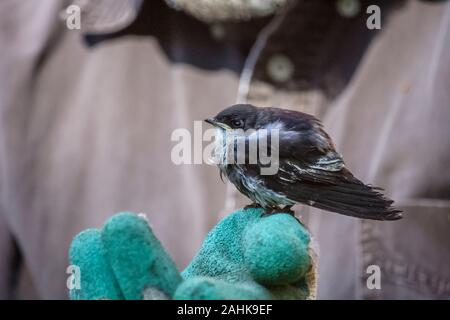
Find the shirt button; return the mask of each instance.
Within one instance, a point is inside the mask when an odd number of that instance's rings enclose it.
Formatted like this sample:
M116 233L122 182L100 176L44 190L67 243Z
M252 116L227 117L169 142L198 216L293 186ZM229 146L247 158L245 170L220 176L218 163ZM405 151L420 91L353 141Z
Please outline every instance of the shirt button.
M359 13L361 9L361 5L359 0L337 0L336 3L336 8L339 14L344 17L347 18L351 18L355 16Z
M225 36L225 29L223 25L219 24L212 24L210 27L210 32L213 38L218 41L223 40L223 39Z
M291 78L293 74L295 69L294 65L291 61L287 56L280 54L272 56L269 60L267 64L267 72L271 79L276 82L286 82Z

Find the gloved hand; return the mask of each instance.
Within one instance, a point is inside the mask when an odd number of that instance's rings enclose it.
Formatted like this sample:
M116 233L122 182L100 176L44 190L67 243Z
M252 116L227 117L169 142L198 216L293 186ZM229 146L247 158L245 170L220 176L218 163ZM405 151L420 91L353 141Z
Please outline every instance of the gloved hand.
M225 218L209 232L200 250L185 270L180 274L143 217L127 212L117 214L106 222L102 230L94 229L85 230L74 238L69 252L70 263L80 268L80 289L73 289L70 293L71 299L309 299L315 297L316 275L315 265L308 232L295 218L288 214L277 214L262 217L263 210L251 208L238 210Z

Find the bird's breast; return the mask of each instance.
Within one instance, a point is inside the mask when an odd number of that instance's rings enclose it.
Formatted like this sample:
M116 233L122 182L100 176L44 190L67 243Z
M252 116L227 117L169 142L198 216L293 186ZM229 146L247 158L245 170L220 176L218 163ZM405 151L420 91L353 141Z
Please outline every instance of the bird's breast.
M239 191L250 199L265 208L268 208L283 205L294 205L296 202L287 198L283 193L271 189L266 186L264 179L257 175L249 174L245 168L245 166L229 164L220 168L229 181L234 184Z

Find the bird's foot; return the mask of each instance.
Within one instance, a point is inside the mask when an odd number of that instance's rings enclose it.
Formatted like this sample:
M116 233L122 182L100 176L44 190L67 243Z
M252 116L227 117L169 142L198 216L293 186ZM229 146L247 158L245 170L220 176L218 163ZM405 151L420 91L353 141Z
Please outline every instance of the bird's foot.
M266 209L262 215L262 217L263 217L275 214L289 214L295 217L295 213L292 209L292 205L288 205L282 208L274 207L276 208L270 208Z
M245 209L260 208L262 208L261 205L260 205L257 203L253 203L248 205L247 205L243 208Z

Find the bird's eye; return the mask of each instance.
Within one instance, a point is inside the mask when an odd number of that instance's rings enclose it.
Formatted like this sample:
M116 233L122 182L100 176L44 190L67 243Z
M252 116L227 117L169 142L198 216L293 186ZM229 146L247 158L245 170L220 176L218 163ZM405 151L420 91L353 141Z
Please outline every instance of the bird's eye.
M244 123L244 121L240 119L238 120L233 120L231 123L233 127L238 128L243 127Z

